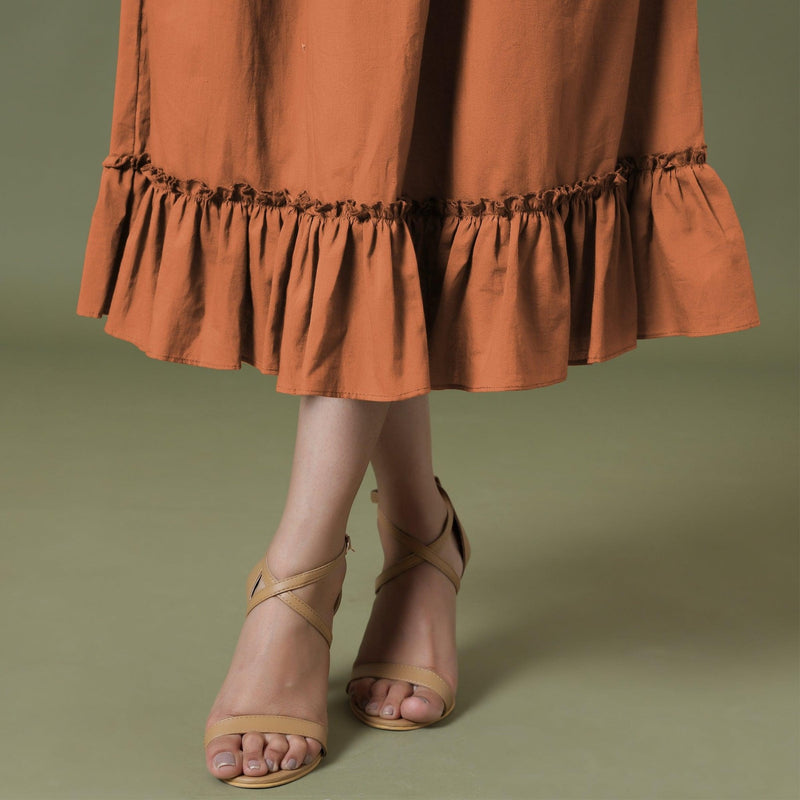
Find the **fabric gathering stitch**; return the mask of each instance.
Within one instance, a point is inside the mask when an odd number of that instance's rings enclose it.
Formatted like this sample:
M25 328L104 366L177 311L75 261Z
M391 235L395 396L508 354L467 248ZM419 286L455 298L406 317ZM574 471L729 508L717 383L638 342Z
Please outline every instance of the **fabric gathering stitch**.
M360 203L353 199L323 201L304 191L293 198L288 190L271 190L259 189L246 183L212 187L197 179L181 179L152 164L149 152L109 155L102 163L103 167L117 169L133 169L144 175L156 186L173 193L186 195L199 202L236 202L245 205L290 206L299 212L324 216L346 216L361 220L376 218L400 220L411 214L464 217L490 215L508 216L518 212L552 212L561 204L577 196L593 197L617 184L625 183L632 172L657 169L668 170L693 164L700 165L706 162L707 144L698 147L690 147L668 153L622 158L616 169L602 176L589 176L570 185L549 188L526 194L497 199L482 198L478 201L450 198L445 199L427 198L422 201L402 198L387 204L382 202L372 204Z

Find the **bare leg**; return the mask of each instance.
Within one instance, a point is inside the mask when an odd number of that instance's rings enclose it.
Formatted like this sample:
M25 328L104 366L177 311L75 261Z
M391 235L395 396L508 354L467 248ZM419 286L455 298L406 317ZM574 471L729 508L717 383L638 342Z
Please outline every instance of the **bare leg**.
M270 569L279 579L313 568L336 557L343 545L348 516L391 403L386 403L317 396L300 397L297 433L289 490L282 516L267 551ZM229 715L258 714L287 714L327 723L326 701L329 664L328 644L312 626L277 598L270 598L254 608L245 620L228 672L207 719L207 725ZM240 774L255 776L280 769L293 769L320 753L320 743L311 738L251 732L244 735L223 735L211 741L206 750L207 767L215 777L230 778ZM344 580L345 566L315 584L296 590L296 594L322 613L328 625L332 624L334 602Z
M376 596L371 616L355 663L385 661L423 666L435 670L456 690L458 677L455 635L455 590L451 582L433 566L423 563L387 582ZM428 394L392 403L371 460L378 485L380 507L394 524L425 543L431 543L441 532L447 516L447 507L435 484L433 467ZM432 721L441 715L445 703L436 693L420 687L415 692L408 682L365 678L352 683L350 691L366 713L394 719L401 717L417 722ZM386 568L407 552L393 539L382 539ZM442 555L460 575L464 565L452 535Z

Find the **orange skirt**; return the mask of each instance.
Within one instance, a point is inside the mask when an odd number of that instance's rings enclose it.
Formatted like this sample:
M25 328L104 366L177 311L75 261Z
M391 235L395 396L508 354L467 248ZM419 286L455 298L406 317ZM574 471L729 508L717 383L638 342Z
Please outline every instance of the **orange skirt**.
M503 0L312 1L122 0L110 150L102 165L98 198L89 230L77 314L106 319L105 332L134 344L152 358L220 369L240 369L243 362L277 378L277 392L387 401L447 388L475 391L526 390L566 380L568 366L604 361L636 348L638 338L717 335L760 325L743 233L726 187L706 160L699 64L696 0Z

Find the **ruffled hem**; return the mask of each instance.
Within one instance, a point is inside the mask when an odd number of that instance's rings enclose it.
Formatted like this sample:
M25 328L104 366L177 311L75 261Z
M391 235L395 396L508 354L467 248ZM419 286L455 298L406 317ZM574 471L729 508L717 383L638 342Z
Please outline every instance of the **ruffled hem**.
M568 366L602 362L634 349L639 339L673 336L704 336L752 328L760 324L743 234L726 187L706 161L706 144L678 151L621 159L613 172L538 192L495 199L398 199L391 203L324 202L304 192L264 191L244 183L211 188L201 181L177 178L151 163L149 153L110 154L105 160L87 244L77 314L97 318L108 315L105 332L132 343L152 358L219 369L240 369L243 362L277 378L276 391L289 394L314 394L372 400L404 399L438 389L501 391L537 388L566 380Z

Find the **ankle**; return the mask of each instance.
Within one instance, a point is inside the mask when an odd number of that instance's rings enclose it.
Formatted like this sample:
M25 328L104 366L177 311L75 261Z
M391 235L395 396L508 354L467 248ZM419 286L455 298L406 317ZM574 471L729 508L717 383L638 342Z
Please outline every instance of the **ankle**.
M343 526L336 525L323 528L311 523L299 526L295 525L289 526L281 522L275 532L266 553L269 568L276 578L281 579L319 567L337 557L345 546L346 531Z
M422 500L417 496L401 496L379 493L379 507L384 516L397 527L425 544L430 544L442 533L447 517L447 505L444 499L437 491L435 495ZM382 534L382 540L385 550L389 540L385 541Z
M281 580L315 569L335 559L345 547L345 534L341 533L341 537L337 536L335 542L328 541L318 542L311 541L297 542L297 546L287 545L285 537L280 539L276 535L266 554L267 564L271 573L276 579ZM311 584L292 590L296 595L316 609L324 617L329 617L326 622L331 623L335 601L342 589L347 569L346 558L342 558L328 574ZM328 552L333 549L333 553Z

